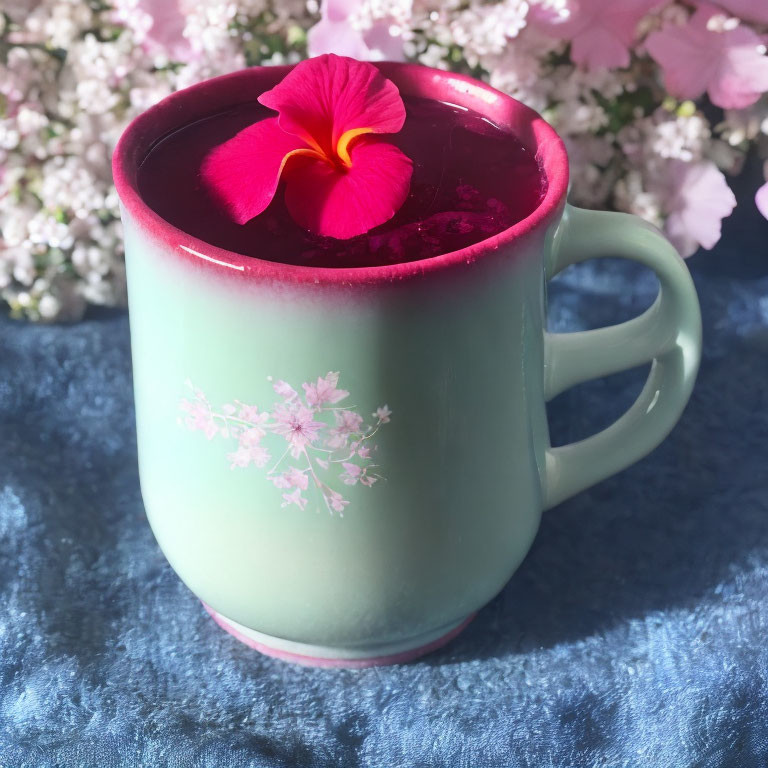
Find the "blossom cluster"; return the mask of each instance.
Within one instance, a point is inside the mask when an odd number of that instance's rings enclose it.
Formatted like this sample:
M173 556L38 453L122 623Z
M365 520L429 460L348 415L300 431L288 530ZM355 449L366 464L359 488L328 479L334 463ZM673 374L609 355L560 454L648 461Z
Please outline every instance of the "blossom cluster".
M16 315L45 320L79 318L86 304L122 303L125 291L118 203L111 180L109 159L119 134L130 119L175 89L248 65L286 63L328 51L361 59L408 60L478 76L542 112L566 140L572 165L571 201L579 205L631 211L661 227L685 256L719 241L722 221L737 204L725 177L738 172L749 149L768 157L768 3L762 0L381 0L38 0L7 0L0 11L0 295ZM768 217L768 183L756 191L756 205Z
M271 381L278 399L269 411L237 400L214 409L202 390L187 382L192 397L181 399L179 423L191 430L202 432L209 441L218 436L237 445L226 457L232 469L254 466L265 471L267 479L281 492L281 507L295 506L303 511L311 501L317 511L321 505L330 513L343 514L349 502L338 488L358 485L370 488L382 478L372 457L378 448L371 440L382 426L390 422L393 413L386 404L377 408L369 425L353 406L337 405L348 398L349 392L338 387L339 372L329 372L315 381L302 383L303 395L284 380Z

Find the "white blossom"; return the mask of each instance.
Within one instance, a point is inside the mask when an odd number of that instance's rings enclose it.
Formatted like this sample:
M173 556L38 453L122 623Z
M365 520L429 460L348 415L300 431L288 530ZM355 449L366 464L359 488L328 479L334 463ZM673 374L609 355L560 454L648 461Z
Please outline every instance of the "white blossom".
M708 122L701 114L694 114L689 116L674 116L670 119L663 119L655 125L649 133L649 151L663 158L674 158L689 162L701 158L708 144L711 134Z
M525 26L529 7L525 0L507 0L504 2L490 5L476 4L461 12L450 26L453 42L464 49L464 55L470 66L477 66L484 58L502 53L510 39L516 38Z
M113 304L126 300L119 207L110 172L110 159L118 138L130 120L178 88L250 65L296 63L305 52L306 31L319 19L321 0L163 0L162 8L145 0L4 0L0 36L4 57L0 64L0 296L15 313L39 320L75 319L89 302ZM700 243L711 246L719 231L719 220L695 232L692 200L671 175L671 169L717 199L718 216L724 215L731 203L722 172L737 173L750 146L768 157L768 95L746 109L726 111L721 122L711 125L709 112L667 96L658 68L642 48L647 35L666 26L688 24L697 3L680 0L662 3L640 20L628 69L588 71L571 63L568 42L547 34L542 18L566 20L578 5L571 0L349 0L347 24L362 34L382 33L410 58L431 67L471 72L541 112L564 138L571 158L571 201L593 207L612 207L634 213L666 229L687 254ZM723 12L709 22L726 31L744 23ZM385 52L371 43L369 56L381 58ZM749 24L765 40L768 28Z

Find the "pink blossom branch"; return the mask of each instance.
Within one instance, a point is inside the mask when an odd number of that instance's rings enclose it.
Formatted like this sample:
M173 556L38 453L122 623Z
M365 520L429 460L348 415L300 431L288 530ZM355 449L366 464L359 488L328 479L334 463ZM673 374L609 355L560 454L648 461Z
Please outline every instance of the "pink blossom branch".
M326 488L332 493L334 492L332 488L320 480L314 469L314 467L305 446L303 452L308 464L308 468L314 480L316 485L320 491L328 511L332 515L333 513L326 495L323 489Z

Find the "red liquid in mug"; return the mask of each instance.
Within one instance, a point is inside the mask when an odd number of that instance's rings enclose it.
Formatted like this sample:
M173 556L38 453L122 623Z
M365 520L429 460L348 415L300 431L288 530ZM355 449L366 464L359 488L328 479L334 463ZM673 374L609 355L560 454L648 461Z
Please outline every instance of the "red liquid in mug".
M274 114L256 102L245 104L186 126L157 142L139 168L139 188L144 201L170 224L210 244L248 256L282 263L320 267L363 267L418 260L461 249L499 233L534 212L546 192L546 180L533 154L516 138L476 112L432 100L405 97L407 117L402 131L388 138L413 160L413 175L408 199L390 221L360 236L345 241L314 235L295 223L284 205L282 185L268 209L244 225L233 222L211 197L201 181L199 170L205 154L247 126Z

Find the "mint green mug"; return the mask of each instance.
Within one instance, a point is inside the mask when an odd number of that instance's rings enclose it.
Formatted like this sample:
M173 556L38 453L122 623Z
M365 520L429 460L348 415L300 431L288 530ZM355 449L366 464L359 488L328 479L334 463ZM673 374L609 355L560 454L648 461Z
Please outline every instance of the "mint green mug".
M141 487L150 524L172 567L224 628L263 652L300 662L330 666L360 666L401 661L433 649L454 636L507 582L529 550L543 511L642 458L669 433L690 395L700 358L701 324L696 294L685 265L668 241L653 227L630 215L582 210L565 204L569 168L563 142L541 117L513 99L470 78L408 64L377 64L404 93L463 105L510 129L537 155L549 186L534 213L500 234L469 248L422 261L339 270L291 266L228 252L178 230L149 209L137 190L137 168L155 141L183 125L249 100L284 78L286 67L255 68L214 79L171 95L135 120L124 133L114 156L114 177L123 206ZM545 330L546 281L560 270L584 259L619 255L653 268L662 284L657 301L643 315L619 325L587 332L554 335ZM646 386L630 410L610 427L580 443L551 448L544 404L568 386L652 361Z

